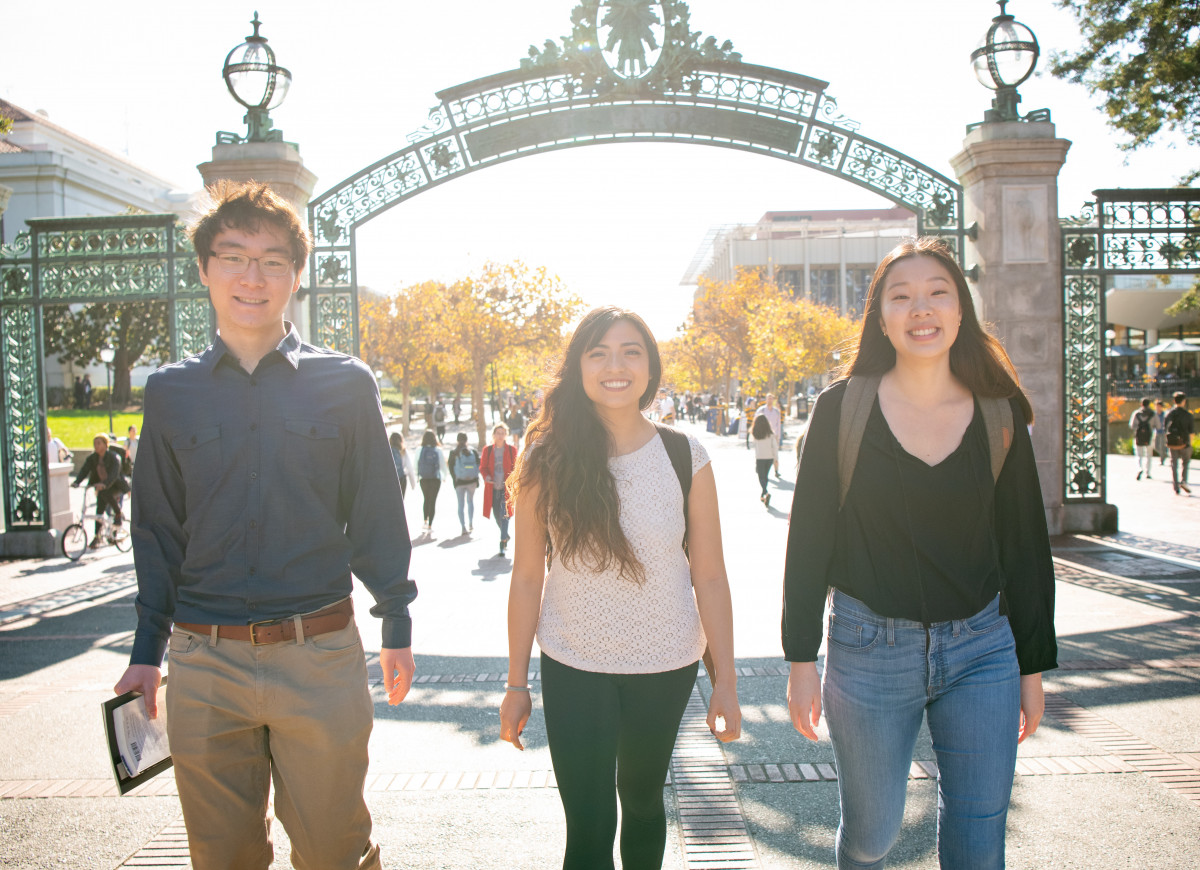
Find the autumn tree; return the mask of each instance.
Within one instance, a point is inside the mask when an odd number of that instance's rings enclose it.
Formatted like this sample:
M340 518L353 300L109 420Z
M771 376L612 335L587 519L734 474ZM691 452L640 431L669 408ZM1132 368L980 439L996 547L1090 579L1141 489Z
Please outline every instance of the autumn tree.
M680 327L678 335L659 344L663 362L663 384L678 390L698 392L708 389L716 382L721 360L720 345L712 334L703 334L696 327L693 314L689 314L688 320Z
M1189 145L1200 146L1200 3L1187 0L1058 0L1058 5L1071 11L1076 17L1085 44L1079 52L1054 53L1050 70L1055 76L1085 85L1092 94L1102 95L1109 125L1132 137L1121 148L1132 151L1148 144L1164 130L1180 132ZM1189 184L1200 176L1200 167L1181 178L1180 184Z
M518 262L506 264L487 263L479 274L460 279L449 288L441 325L447 332L454 352L467 362L471 373L472 401L479 445L486 444L486 423L484 403L488 367L494 362L534 355L545 355L558 350L567 324L579 313L582 302L567 290L560 280L542 268L531 269Z
M788 383L825 373L832 348L854 334L856 321L841 315L836 308L793 297L791 293L769 281L760 269L741 269L732 283L701 279L695 309L676 337L664 344L664 376L679 389L708 389L721 380L727 393L733 377L758 384L776 392L780 383Z
M363 299L360 304L360 333L363 357L372 368L384 371L401 392L403 433L409 435L411 396L414 387L427 382L431 360L437 355L431 353L427 326L433 312L429 303L445 292L445 285L430 281L404 287L393 297L375 297Z
M541 381L540 361L560 346L565 325L576 316L582 303L543 269L529 269L520 263L487 265L478 273L448 285L430 281L403 288L396 296L360 305L363 353L371 366L385 371L402 392L404 427L408 432L410 393L419 384L427 384L434 398L442 385L455 385L460 377L471 389L472 408L481 446L486 442L485 399L489 366L495 364L507 383L533 384Z
M823 374L828 370L830 355L835 347L853 336L857 329L856 321L841 314L838 309L793 296L782 290L759 307L752 323L750 335L753 357L750 373L752 379L767 386L769 391L776 391L779 381L790 383Z
M692 322L698 336L712 348L716 356L717 375L724 385L723 390L728 396L732 379L748 377L753 360L753 349L751 341L751 324L758 309L780 290L766 279L761 270L741 268L732 282L720 282L705 278L700 279Z

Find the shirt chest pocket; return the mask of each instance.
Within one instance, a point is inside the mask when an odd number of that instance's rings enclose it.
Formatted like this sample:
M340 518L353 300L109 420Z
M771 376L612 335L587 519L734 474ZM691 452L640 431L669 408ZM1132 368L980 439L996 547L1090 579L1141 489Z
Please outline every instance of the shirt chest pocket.
M284 421L284 452L285 472L311 479L337 476L341 467L343 448L340 426L331 422L293 419Z
M185 486L202 490L219 479L221 470L221 426L213 426L177 434L171 440L172 450L180 467Z

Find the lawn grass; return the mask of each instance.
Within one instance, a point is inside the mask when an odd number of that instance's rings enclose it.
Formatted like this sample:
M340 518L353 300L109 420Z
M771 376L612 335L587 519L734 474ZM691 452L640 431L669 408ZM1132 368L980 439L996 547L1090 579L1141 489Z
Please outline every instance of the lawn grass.
M47 422L54 435L62 439L69 449L76 453L80 450L91 451L93 438L98 433L108 430L108 414L106 409L55 409L47 412ZM140 408L121 411L114 410L113 417L114 434L123 439L127 434L129 425L136 425L141 431L143 414Z

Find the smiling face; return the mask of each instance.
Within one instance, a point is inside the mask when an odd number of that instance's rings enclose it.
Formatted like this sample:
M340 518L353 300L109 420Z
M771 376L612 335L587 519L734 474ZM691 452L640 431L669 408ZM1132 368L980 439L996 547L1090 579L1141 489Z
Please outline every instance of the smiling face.
M288 237L280 230L264 220L256 232L226 227L216 234L211 245L212 255L200 268L201 281L209 290L219 329L226 341L240 338L277 341L284 336L284 313L291 296L299 287L300 275L291 260L292 252ZM230 255L252 258L243 273L234 275L222 268L221 257ZM263 264L286 264L285 274L273 277L263 274Z
M937 260L928 256L919 255L906 258L893 264L887 274L880 300L880 312L883 331L896 351L897 359L933 359L943 355L947 356L958 335L962 312L955 283L949 271Z
M597 345L584 351L581 361L581 376L585 393L599 411L603 409L616 410L639 409L650 380L650 362L645 340L640 330L632 322L622 319L615 322L608 330Z

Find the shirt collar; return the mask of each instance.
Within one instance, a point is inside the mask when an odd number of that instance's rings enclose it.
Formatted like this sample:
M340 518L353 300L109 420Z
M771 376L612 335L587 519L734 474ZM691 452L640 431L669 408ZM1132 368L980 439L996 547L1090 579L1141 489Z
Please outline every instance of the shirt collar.
M302 341L294 325L290 322L283 321L288 330L286 334L273 351L279 353L294 369L298 369L301 355ZM209 362L210 369L214 370L224 357L228 356L233 364L240 365L219 334L215 338L212 346Z

